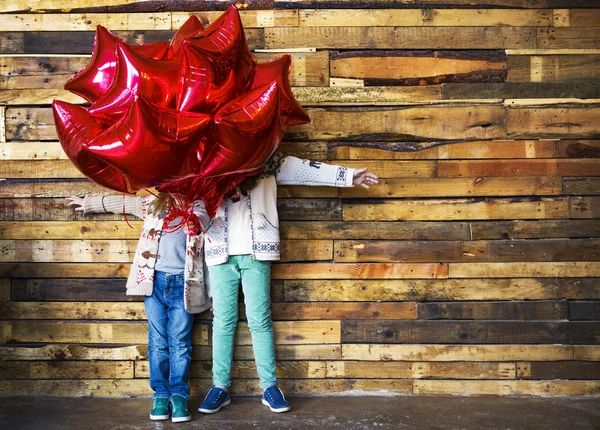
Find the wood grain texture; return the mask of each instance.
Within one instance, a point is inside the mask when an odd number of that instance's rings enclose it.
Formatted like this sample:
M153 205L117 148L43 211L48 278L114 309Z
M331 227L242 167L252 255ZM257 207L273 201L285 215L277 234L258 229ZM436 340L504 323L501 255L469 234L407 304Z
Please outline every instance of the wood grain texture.
M250 48L260 63L288 53L293 57L290 78L293 94L311 117L311 123L288 128L279 148L284 154L354 168L366 167L381 178L371 189L283 186L277 191L283 261L272 264L271 301L280 387L292 395L350 394L439 395L598 396L600 387L600 123L599 6L593 0L355 0L250 0L238 3ZM132 44L168 40L192 13L206 26L233 2L228 0L180 1L97 0L94 4L69 0L7 0L0 5L0 378L0 395L150 396L146 317L142 297L123 294L142 221L117 214L81 214L66 205L65 196L112 193L89 181L73 167L58 141L50 104L56 98L80 104L84 101L63 89L64 83L91 61L95 24L105 25ZM260 394L244 303L240 296L233 368L233 394ZM190 385L193 395L201 395L211 386L212 314L208 311L195 317Z

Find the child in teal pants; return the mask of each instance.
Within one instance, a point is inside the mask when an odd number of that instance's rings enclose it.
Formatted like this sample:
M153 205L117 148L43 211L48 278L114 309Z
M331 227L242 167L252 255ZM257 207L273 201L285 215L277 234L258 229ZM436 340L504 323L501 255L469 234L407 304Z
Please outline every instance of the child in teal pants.
M231 384L231 369L233 358L235 331L238 319L238 290L241 283L245 301L247 319L252 338L252 342L260 387L263 391L262 402L274 412L285 412L291 409L282 392L277 386L274 337L270 309L270 262L280 260L279 225L276 203L278 184L346 187L360 185L366 188L377 183L377 176L366 172L366 168L354 169L301 159L276 153L266 164L264 171L258 178L248 180L240 186L234 195L224 200L207 230L205 238L205 256L213 301L213 386L198 410L204 413L215 413L232 402L228 390Z

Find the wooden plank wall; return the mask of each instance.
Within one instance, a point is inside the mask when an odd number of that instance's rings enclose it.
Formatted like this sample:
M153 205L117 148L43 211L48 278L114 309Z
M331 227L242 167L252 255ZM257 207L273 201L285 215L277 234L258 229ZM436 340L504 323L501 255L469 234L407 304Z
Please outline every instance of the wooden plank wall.
M600 15L597 1L543 0L356 0L249 0L239 3L250 44L260 61L291 51L293 58L292 82L296 96L313 118L311 124L290 129L282 148L287 153L356 167L367 166L381 177L381 184L373 189L281 188L279 204L284 249L282 262L274 266L272 290L279 374L286 393L307 394L360 390L402 394L596 395L600 393ZM105 25L133 43L167 40L192 12L207 24L234 1L38 0L7 0L0 5L0 311L0 395L38 394L123 396L149 394L145 317L141 301L123 295L124 282L141 224L110 215L81 216L65 206L64 196L105 191L82 177L60 151L49 105L54 98L82 102L61 88L65 81L89 61L96 23ZM198 395L210 385L210 314L196 319L191 386ZM234 392L258 392L247 326L242 322L237 339Z

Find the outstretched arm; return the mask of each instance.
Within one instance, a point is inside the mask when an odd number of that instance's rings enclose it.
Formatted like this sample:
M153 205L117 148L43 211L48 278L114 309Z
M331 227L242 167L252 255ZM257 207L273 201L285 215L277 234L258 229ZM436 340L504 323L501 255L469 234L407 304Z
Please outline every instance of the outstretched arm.
M378 183L376 174L366 173L367 168L356 169L314 161L306 160L291 156L286 156L282 163L276 177L278 184L283 185L335 186L340 187L351 187L354 185L359 185L367 188L371 185Z
M83 197L73 196L68 197L68 206L73 206L75 211L80 211L84 213L108 213L127 214L135 216L139 218L144 218L149 200L149 198L128 196L116 196L112 195L104 196L89 196L87 195Z

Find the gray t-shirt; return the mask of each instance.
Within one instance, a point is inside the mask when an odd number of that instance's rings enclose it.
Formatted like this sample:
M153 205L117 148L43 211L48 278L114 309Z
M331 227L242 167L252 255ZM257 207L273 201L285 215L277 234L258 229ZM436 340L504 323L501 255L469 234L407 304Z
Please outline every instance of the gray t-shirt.
M179 227L176 231L162 231L158 249L158 256L155 268L156 270L173 274L180 274L184 272L185 265L186 245L186 234L183 228ZM169 229L174 229L181 221L181 216L172 220L169 224Z

